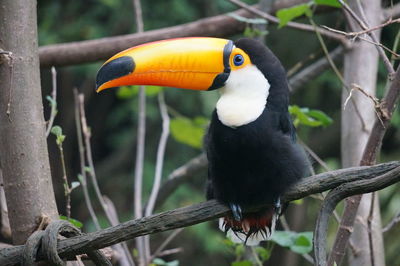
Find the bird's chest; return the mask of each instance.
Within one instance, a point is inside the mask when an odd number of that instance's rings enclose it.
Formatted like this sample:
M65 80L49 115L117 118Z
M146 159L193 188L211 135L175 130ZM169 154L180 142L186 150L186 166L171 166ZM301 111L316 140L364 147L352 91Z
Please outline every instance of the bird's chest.
M237 127L230 127L223 124L220 120L219 115L214 114L209 134L209 143L214 151L216 156L227 160L236 158L253 159L260 159L262 158L261 154L267 150L270 145L271 139L267 137L269 132L273 126L272 122L265 110L253 121L247 124Z

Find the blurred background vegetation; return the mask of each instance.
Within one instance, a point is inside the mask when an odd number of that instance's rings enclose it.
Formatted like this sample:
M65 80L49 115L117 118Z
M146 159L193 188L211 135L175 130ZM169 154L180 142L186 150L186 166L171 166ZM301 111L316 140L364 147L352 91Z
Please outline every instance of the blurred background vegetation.
M87 118L92 134L92 147L98 180L103 193L115 203L121 222L133 218L133 181L138 102L134 88L124 88L96 95L94 89L96 72L102 62L90 64L57 68L58 98L58 114L54 124L61 126L66 137L64 144L67 172L70 181L76 181L80 170L74 114L73 87L86 95L85 105ZM38 0L39 40L41 46L50 44L93 39L136 32L132 0L95 0L78 1L56 0ZM173 122L172 134L167 145L163 174L164 178L174 170L202 152L201 138L218 97L218 92L196 92L167 88L164 92ZM331 169L340 168L340 111L341 85L334 73L329 69L318 77L298 89L291 97L291 104L323 111L334 121L327 126L311 127L299 124L298 131L301 140L323 159ZM168 247L182 247L184 251L175 255L162 258L166 261L178 260L181 265L230 265L241 253L224 240L224 236L217 228L217 222L210 222L186 228ZM145 31L176 25L236 10L234 6L225 0L147 0L142 2ZM279 29L274 25L269 25L264 37L267 44L280 59L287 70L291 70L299 61L309 65L310 59L322 57L323 53L315 35L286 28ZM158 88L153 88L147 92L147 126L144 177L144 198L148 197L153 181L157 146L161 131L161 121L157 100ZM187 183L181 185L156 211L172 209L205 200L204 193L206 174L205 169ZM288 208L286 220L294 231L313 231L320 201L312 198L308 198ZM380 161L398 160L400 153L400 115L398 109L391 127L386 134ZM48 143L59 212L64 215L65 203L59 154L54 136L50 136ZM380 191L383 222L384 226L398 210L400 203L399 184ZM82 222L84 231L95 231L84 201L80 186L72 192L72 217ZM292 252L276 246L267 265L311 265L307 261ZM385 236L386 257L388 265L394 265L400 261L398 252L400 245L398 238L400 231L398 226ZM339 28L344 24L342 14L336 9L313 16L317 23ZM399 26L393 25L382 30L382 42L391 48ZM43 96L51 94L51 69L41 69ZM169 232L151 236L152 249L156 249ZM385 70L381 65L378 88L381 95L385 85ZM109 226L99 205L94 201L96 211L103 227ZM234 40L255 32L248 30L242 34L229 37ZM45 118L49 117L48 101L44 100L45 106ZM314 163L316 173L325 170L316 163ZM327 40L329 49L335 48L336 44ZM330 241L335 233L332 226ZM251 5L259 1L245 1ZM129 242L132 253L134 242Z

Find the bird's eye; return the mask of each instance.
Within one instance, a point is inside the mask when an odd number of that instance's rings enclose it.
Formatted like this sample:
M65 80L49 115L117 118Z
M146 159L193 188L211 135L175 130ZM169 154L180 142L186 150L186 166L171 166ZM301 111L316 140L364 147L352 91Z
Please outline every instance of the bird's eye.
M244 59L242 55L238 54L234 56L233 61L235 66L239 66L243 64L244 63Z

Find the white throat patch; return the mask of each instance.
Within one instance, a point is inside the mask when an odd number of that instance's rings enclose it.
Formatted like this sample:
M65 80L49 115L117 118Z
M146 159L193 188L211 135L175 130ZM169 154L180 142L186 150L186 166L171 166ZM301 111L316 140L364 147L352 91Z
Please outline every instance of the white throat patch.
M266 105L267 99L269 92L270 85L268 81L257 67L252 64L241 69L236 70L232 70L225 84L225 86L219 89L221 96L216 105L217 114L220 121L225 125L231 127L238 127L254 121L261 115Z

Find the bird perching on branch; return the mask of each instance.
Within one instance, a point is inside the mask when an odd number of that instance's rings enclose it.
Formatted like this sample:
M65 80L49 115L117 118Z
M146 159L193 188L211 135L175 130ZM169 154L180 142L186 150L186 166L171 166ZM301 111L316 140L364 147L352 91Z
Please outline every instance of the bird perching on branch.
M199 37L166 40L140 45L121 52L106 61L97 74L96 86L98 92L108 88L126 85L154 85L207 91L219 89L221 95L217 103L205 141L209 166L208 170L207 199L215 198L230 207L232 214L220 220L220 227L234 242L243 242L249 245L257 245L259 241L269 239L274 231L276 221L281 211L280 196L308 172L308 161L303 151L296 143L296 134L288 110L289 93L285 70L273 53L261 43L251 39L241 39L237 41L216 38ZM261 205L267 206L257 211L246 212L247 208Z

